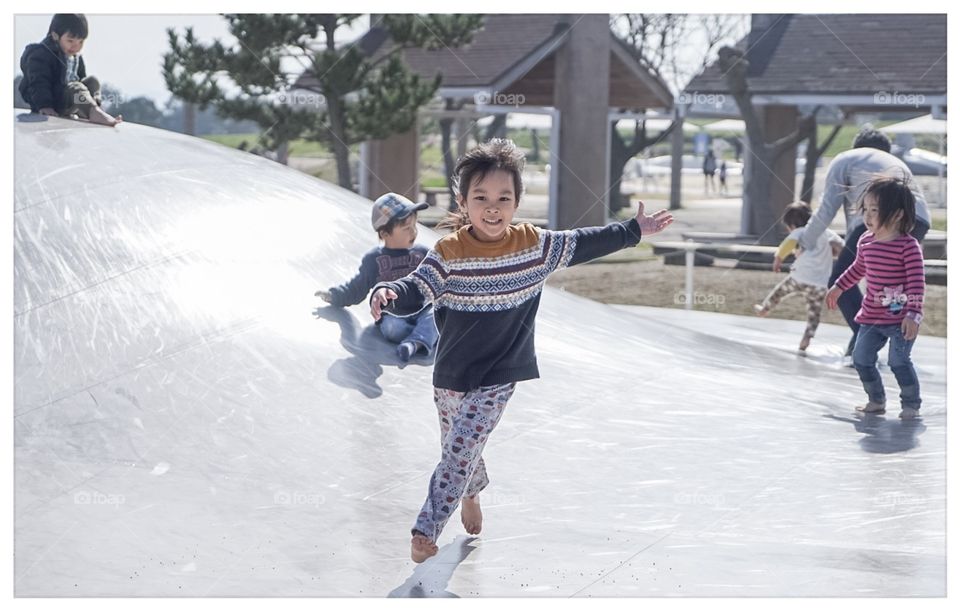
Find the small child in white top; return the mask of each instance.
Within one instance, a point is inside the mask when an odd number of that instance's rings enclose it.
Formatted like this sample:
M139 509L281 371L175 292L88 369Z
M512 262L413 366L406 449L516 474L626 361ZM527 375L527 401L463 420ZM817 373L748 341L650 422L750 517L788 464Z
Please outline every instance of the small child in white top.
M834 258L843 246L843 241L836 233L828 229L819 237L813 249L802 250L798 248L798 240L812 214L810 206L803 201L790 204L785 210L783 223L790 232L780 245L779 249L774 258L773 271L779 272L784 258L796 250L796 258L787 277L775 286L762 303L754 306L757 315L764 316L785 297L797 293L801 294L805 297L807 305L807 325L799 347L800 354L804 354L819 325L823 302L826 292Z

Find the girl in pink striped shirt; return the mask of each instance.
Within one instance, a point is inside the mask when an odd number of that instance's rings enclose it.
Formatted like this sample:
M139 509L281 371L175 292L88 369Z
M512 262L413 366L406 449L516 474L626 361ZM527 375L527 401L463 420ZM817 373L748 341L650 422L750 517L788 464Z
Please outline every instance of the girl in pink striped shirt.
M854 320L861 324L853 351L853 361L868 397L867 405L856 408L863 413L884 414L886 401L883 383L877 367L878 353L889 340L891 345L889 363L900 387L901 410L899 418L910 419L918 417L921 403L918 379L910 355L922 319L925 284L922 252L918 241L908 234L915 223L915 198L905 182L897 178L879 177L870 182L863 194L860 205L867 230L859 240L855 261L837 280L826 296L827 307L835 310L840 295L866 277L867 289L860 309Z

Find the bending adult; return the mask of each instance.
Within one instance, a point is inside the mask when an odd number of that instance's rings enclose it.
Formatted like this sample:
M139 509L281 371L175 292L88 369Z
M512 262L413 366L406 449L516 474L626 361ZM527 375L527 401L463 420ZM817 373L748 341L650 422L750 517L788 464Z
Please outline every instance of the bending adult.
M836 156L829 166L820 205L808 223L799 240L799 245L805 249L811 249L816 245L817 239L831 223L838 210L842 208L846 218L846 237L844 247L834 264L828 285L833 286L836 280L855 260L858 241L866 229L860 207L860 200L868 181L879 175L891 176L905 180L916 200L916 219L911 235L921 242L931 226L930 214L925 198L911 171L903 161L890 153L891 143L887 136L869 126L865 126L855 137L852 150L846 151ZM853 333L846 351L847 356L851 355L860 326L854 319L862 304L863 295L858 285L841 294L838 304L843 316Z

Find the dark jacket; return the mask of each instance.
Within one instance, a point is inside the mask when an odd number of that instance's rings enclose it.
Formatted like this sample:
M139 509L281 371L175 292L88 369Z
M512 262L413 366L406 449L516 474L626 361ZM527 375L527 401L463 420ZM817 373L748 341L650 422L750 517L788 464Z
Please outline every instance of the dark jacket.
M19 86L19 90L24 100L30 104L31 111L36 112L43 108L52 108L61 114L66 110L65 97L66 59L58 43L48 36L41 42L28 45L21 56L20 65L23 76ZM86 77L84 61L81 54L78 64L78 76L81 80Z

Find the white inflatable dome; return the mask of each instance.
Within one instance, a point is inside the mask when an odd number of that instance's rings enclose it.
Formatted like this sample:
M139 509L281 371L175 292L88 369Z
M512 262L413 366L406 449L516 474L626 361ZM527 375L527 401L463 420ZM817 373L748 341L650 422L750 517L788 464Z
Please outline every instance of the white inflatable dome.
M365 306L319 310L314 291L348 279L376 238L369 226L368 200L266 160L201 140L131 124L112 129L57 118L15 122L14 278L15 593L19 596L935 596L945 595L945 342L923 336L915 349L926 404L923 421L903 424L895 416L860 420L851 411L862 395L855 372L839 364L847 330L824 325L815 343L824 351L805 360L791 354L803 324L669 310L613 308L548 288L536 329L542 379L521 384L485 453L492 484L481 496L485 518L482 536L467 537L455 516L442 534L440 555L419 567L409 562L409 532L440 450L429 362L399 368L393 349L374 332ZM437 235L421 228L420 242L431 246Z

